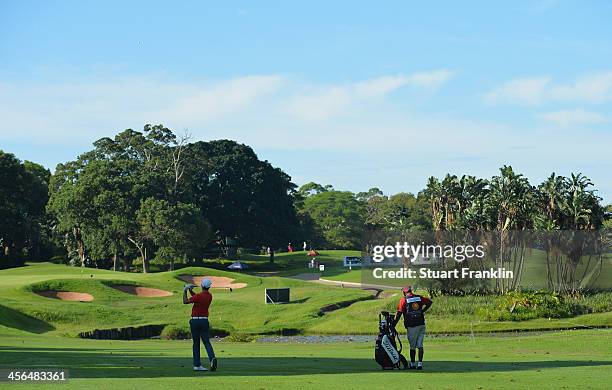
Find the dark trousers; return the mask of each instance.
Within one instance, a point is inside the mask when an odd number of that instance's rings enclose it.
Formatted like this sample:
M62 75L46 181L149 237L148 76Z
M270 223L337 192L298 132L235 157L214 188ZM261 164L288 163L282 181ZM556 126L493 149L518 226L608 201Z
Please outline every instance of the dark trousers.
M202 340L206 350L209 360L213 361L212 360L215 356L213 348L210 341L209 334L209 323L207 319L191 319L189 323L192 335L193 345L193 363L194 367L201 366L200 349L200 340Z

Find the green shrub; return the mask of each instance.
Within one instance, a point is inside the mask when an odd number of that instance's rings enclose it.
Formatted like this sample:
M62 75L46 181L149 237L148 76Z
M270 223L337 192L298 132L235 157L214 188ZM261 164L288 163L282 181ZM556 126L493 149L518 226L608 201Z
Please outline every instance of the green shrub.
M233 333L231 334L225 338L227 341L236 342L251 342L255 340L255 336L251 335L252 334L240 333Z
M482 308L476 311L482 317L487 320L494 321L520 321L538 318L565 318L587 313L591 310L588 307L573 300L567 299L561 295L551 292L538 291L534 292L510 292L498 298L498 306L491 308Z
M581 295L575 299L578 303L588 307L590 312L595 313L600 313L612 311L612 292L598 292L600 293L590 294Z
M174 340L180 340L191 339L191 333L190 329L188 325L183 326L179 325L167 325L163 330L160 337L163 339ZM220 329L215 327L210 329L209 333L211 338L220 337L225 337L229 335L228 331L224 329Z
M430 316L446 317L465 316L472 316L479 310L495 308L495 296L490 295L486 296L480 295L452 296L446 295L440 295L432 299L433 303L431 310L426 313ZM392 311L396 311L394 307Z
M189 328L181 326L173 325L167 325L163 330L160 336L162 339L171 340L180 340L191 339L191 333Z

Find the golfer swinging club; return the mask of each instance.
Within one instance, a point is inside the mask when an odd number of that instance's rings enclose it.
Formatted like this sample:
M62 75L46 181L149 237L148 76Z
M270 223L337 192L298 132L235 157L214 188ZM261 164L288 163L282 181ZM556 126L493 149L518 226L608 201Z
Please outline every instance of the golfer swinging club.
M207 371L207 369L201 365L200 350L200 338L205 347L210 363L210 370L215 371L217 367L217 360L215 356L214 351L209 338L209 323L208 319L209 311L209 307L212 301L212 295L209 291L212 285L211 279L206 278L201 281L202 292L196 294L193 290L196 286L192 284L186 284L183 289L183 304L193 304L191 318L189 322L192 335L193 345L193 371ZM187 298L187 290L191 293L191 298Z
M429 298L414 294L413 295L412 286L407 286L402 289L404 296L399 303L394 321L394 326L398 323L401 316L404 315L404 325L407 330L407 336L410 346L410 369L423 370L422 364L424 352L423 345L423 341L425 334L425 320L424 313L431 307L432 302ZM418 363L415 367L415 357L417 347L419 350Z

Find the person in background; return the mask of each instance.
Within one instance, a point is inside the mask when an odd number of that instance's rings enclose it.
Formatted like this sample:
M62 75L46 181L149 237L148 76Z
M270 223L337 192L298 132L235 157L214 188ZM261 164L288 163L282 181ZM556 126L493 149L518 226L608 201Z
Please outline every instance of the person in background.
M307 249L307 244L304 240L303 245L303 251L306 251Z
M267 253L269 257L269 261L270 263L274 263L274 249L271 248L273 247L268 246L267 249Z
M287 248L290 253L294 251L294 250L291 243L289 243Z

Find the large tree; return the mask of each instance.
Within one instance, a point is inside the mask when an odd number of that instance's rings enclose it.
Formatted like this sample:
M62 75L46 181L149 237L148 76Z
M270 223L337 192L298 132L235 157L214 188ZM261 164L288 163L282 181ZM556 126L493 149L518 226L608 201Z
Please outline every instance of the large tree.
M11 154L0 151L0 239L2 248L0 255L7 260L4 264L9 266L9 257L13 263L18 262L27 257L36 259L40 254L41 230L45 222L45 207L48 197L48 185L50 172L40 165L27 161L23 163Z
M185 175L190 177L189 183L193 201L206 215L213 229L220 239L228 238L237 239L239 245L247 247L269 246L278 247L296 238L298 231L298 223L294 207L292 194L295 189L290 177L281 170L272 166L269 162L260 160L250 147L230 140L220 140L207 142L197 142L189 145L184 155L188 162Z
M219 240L226 237L237 238L241 246L279 245L293 237L298 226L291 193L295 188L288 175L265 161L260 161L250 147L231 141L220 141L187 143L188 137L178 137L166 127L146 125L142 132L128 129L111 138L103 138L95 142L92 150L78 157L76 161L59 165L52 180L49 210L57 220L57 231L65 235L67 248L83 266L90 260L94 266L109 266L111 257L115 269L122 260L127 267L136 253L141 260L144 272L148 272L150 259L171 266L179 259L193 259L201 256L203 249L215 235Z
M172 270L174 263L184 257L192 258L199 256L199 251L208 244L211 239L211 233L209 225L203 218L199 209L194 204L177 203L172 205L169 201L152 198L147 198L141 202L141 206L137 212L137 220L142 234L150 240L156 247L155 260L162 264L168 264Z
M78 157L76 161L58 165L51 184L51 196L48 208L57 221L57 231L65 235L68 252L74 254L82 266L89 257L96 266L99 261L112 257L115 270L120 256L129 264L134 251L140 252L144 273L148 270L149 257L147 252L155 249L146 245L154 245L146 236L136 218L142 200L150 197L164 200L175 206L184 195L182 186L184 166L182 156L184 145L170 130L160 125L154 126L146 125L142 133L128 129L111 138L102 138L94 143L94 149Z
M428 205L426 197L421 194L415 196L410 193L400 193L389 196L384 196L381 191L375 188L365 193L358 193L356 197L365 203L365 223L371 228L389 232L402 233L419 230L431 229L431 219L429 215Z
M338 249L359 249L361 245L364 226L364 207L363 203L357 200L354 194L350 192L334 191L326 191L317 193L306 198L304 202L303 212L308 215L314 225L316 234L322 241L314 243L324 247Z

